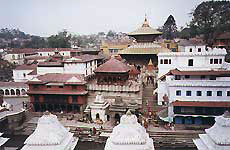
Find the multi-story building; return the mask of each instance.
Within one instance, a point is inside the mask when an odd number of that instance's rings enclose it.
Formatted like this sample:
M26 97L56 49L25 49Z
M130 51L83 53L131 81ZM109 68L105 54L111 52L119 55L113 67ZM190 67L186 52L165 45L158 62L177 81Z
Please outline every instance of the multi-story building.
M34 107L34 111L43 111L47 110L52 111L64 111L71 112L71 111L78 112L82 112L82 110L86 107L87 101L86 96L88 92L86 91L86 87L83 75L75 74L52 73L51 73L48 73L44 75L41 75L27 82L29 86L29 91L28 89L27 93L30 97L30 101L33 105Z
M215 122L213 117L221 114L226 110L230 110L230 81L230 65L224 61L224 58L227 53L225 49L216 49L218 48L211 49L204 46L185 46L185 52L165 53L161 53L158 55L159 59L158 94L158 105L168 104L168 114L169 118L174 119L175 123L182 124L211 124Z

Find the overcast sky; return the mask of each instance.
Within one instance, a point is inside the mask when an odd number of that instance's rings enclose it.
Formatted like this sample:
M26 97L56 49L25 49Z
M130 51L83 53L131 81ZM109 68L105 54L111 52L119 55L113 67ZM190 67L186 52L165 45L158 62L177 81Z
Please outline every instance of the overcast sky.
M0 28L18 28L23 31L30 34L44 36L49 36L65 29L73 33L80 34L87 34L96 33L101 31L106 32L110 30L121 32L129 32L134 30L140 26L143 22L146 13L152 27L156 28L163 25L169 15L172 14L176 21L178 27L185 26L191 19L189 13L204 0L0 0Z

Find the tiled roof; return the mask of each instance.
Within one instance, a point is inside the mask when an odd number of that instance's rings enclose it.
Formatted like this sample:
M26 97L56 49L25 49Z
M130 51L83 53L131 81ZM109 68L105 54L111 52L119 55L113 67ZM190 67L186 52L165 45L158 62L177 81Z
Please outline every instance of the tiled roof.
M82 51L78 49L66 48L38 48L40 49L25 48L21 49L17 48L12 48L14 49L11 49L7 52L10 54L19 54L23 53L28 54L32 54L32 53L34 54L40 52L54 52L55 50L62 51L78 52Z
M37 64L24 64L19 66L18 66L14 69L17 70L34 70L37 66Z
M218 76L225 75L230 75L230 70L205 70L201 71L203 70L189 71L181 71L176 68L176 69L171 70L165 75L171 75L169 74L176 75L214 75Z
M180 46L202 46L206 44L202 41L198 39L192 39L188 40L184 39L181 39L179 43Z
M28 74L29 75L37 75L37 69L36 67L33 71Z
M224 39L230 39L230 32L226 32L222 34L219 35L219 37L218 35L216 39L221 39L219 40Z
M7 87L27 87L25 88L29 87L23 82L0 82L0 88Z
M137 43L133 45L132 45L129 47L125 49L120 51L119 54L158 54L160 52L170 52L170 50L166 48L162 47L159 45L155 43Z
M6 51L10 54L23 54L21 53L28 54L35 54L37 49L27 48L20 49L18 48L12 48L14 49L10 49L9 51Z
M27 91L27 94L50 94L54 95L52 94L61 95L85 95L89 92L85 91L43 91L45 90L40 91L36 90L37 91Z
M111 59L110 59L106 62L98 67L95 71L96 73L101 72L106 73L104 72L121 73L128 72L130 69L131 68L127 66L127 65L120 61L112 57Z
M32 80L36 83L37 82L48 83L52 82L57 83L67 83L68 85L68 80L72 79L74 77L78 79L78 80L79 81L75 82L71 80L71 83L80 84L85 84L86 82L85 83L83 75L79 74L70 74L54 73L47 73L49 74L41 75L37 77L38 81ZM30 81L27 82L30 83Z
M211 101L205 102L189 101L181 101L175 100L177 101L173 102L173 106L183 106L198 107L230 107L230 102L223 102L217 101L215 102Z

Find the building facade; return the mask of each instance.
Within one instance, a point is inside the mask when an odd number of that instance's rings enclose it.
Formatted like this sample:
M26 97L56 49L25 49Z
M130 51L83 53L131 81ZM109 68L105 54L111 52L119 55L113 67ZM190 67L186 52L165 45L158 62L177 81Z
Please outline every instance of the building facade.
M207 124L209 125L214 123L214 116L221 115L225 111L230 109L230 103L229 99L230 93L229 89L230 73L229 64L224 61L224 58L226 54L226 49L206 49L205 46L199 47L185 47L186 52L168 53L160 53L159 55L158 97L158 105L168 104L168 116L172 119L174 119L174 122L178 124Z
M33 106L35 112L36 111L45 111L47 110L57 112L63 111L64 112L83 112L81 111L85 109L87 103L87 99L86 96L88 92L86 90L86 83L83 76L78 74L71 74L51 73L47 73L49 74L41 75L27 82L29 86L29 91L28 89L27 93L30 97L30 101Z

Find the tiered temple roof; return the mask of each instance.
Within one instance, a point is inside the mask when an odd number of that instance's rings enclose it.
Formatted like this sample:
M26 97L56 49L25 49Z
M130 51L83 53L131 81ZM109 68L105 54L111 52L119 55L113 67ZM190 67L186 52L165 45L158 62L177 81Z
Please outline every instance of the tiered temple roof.
M199 137L201 138L193 140L198 149L199 150L229 150L230 148L230 116L229 112L225 112L225 114L221 116L216 117L215 119L216 123L210 128L205 130L206 134L199 134Z
M137 122L137 118L136 116L131 114L129 110L127 113L127 114L122 116L120 124L114 127L113 130L113 131L110 136L107 140L105 147L105 150L154 150L153 140L150 138L144 127L143 127Z
M110 59L106 62L98 67L95 71L95 73L126 73L126 72L128 73L130 69L126 64L112 57L111 59Z
M56 115L52 115L52 114L47 113L40 118L39 118L38 122L37 127L33 133L28 137L24 143L26 145L21 149L24 150L73 150L77 144L78 141L79 140L73 137L73 133L70 133L69 130L64 127L58 120Z
M160 32L155 29L151 28L146 17L145 18L144 22L141 27L136 30L127 34L130 36L137 35L154 35L152 34L160 35L163 33L161 32Z

